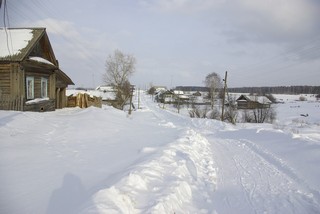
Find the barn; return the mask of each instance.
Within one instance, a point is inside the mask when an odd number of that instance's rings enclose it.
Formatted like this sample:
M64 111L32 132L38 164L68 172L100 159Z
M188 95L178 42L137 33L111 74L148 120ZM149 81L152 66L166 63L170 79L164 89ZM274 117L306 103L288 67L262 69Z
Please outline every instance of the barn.
M0 110L36 111L52 111L56 109L63 108L67 106L66 88L70 85L75 85L72 81L59 67L58 59L56 59L45 28L0 28Z

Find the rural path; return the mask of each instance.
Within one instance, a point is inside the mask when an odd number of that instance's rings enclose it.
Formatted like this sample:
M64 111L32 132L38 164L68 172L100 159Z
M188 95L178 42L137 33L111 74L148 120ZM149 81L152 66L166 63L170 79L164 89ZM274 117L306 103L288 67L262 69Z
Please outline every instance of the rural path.
M212 151L217 169L217 179L216 188L212 200L214 205L214 209L219 213L320 213L319 196L316 192L304 185L300 181L292 172L289 168L282 164L281 161L271 154L267 154L251 147L254 142L244 140L224 139L219 139L213 136L207 136L211 145Z
M320 213L320 199L319 191L313 189L305 182L303 178L299 177L290 166L278 156L270 151L266 151L258 146L254 141L247 139L243 135L240 139L236 137L232 137L228 138L226 133L221 137L216 133L220 130L212 130L212 128L216 129L223 128L223 124L218 122L211 126L207 124L209 122L200 122L194 119L191 125L189 120L184 121L183 117L158 108L151 102L146 100L145 105L160 119L173 127L188 128L188 134L192 133L193 137L188 136L186 141L182 141L184 146L191 141L193 145L187 151L198 151L197 155L193 156L190 152L184 153L187 149L183 149L174 155L184 159L189 172L196 182L191 182L192 197L188 203L197 207L197 202L201 209L197 210L204 213L316 213ZM202 165L198 163L211 163ZM202 199L201 203L196 201Z
M128 213L132 214L145 213L232 213L320 213L320 198L317 165L309 162L319 163L319 146L312 141L308 142L297 139L292 142L292 137L265 124L261 125L261 130L254 125L244 129L241 125L235 126L214 120L194 119L161 108L146 95L142 95L141 108L129 116L110 107L79 109L64 109L53 112L41 113L0 111L0 133L1 137L0 162L0 213L83 213ZM299 153L299 158L293 157Z

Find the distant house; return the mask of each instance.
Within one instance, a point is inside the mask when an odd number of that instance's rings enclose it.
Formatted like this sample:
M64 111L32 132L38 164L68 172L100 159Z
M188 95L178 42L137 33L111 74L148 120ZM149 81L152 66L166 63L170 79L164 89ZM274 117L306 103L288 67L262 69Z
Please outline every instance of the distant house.
M247 109L264 108L269 108L272 103L267 97L263 96L256 96L242 95L236 100L237 104L237 108L240 109Z
M174 102L174 95L173 91L169 90L163 90L165 91L160 91L155 95L155 99L157 102L166 103L170 103Z
M60 108L66 107L67 103L66 92L67 85L75 85L72 81L60 68L52 48L45 28L0 28L0 109L5 110L34 111L51 111Z
M175 96L174 95L175 101L176 102L185 102L189 100L189 96L188 96L183 92L185 91L177 90L173 90L173 92Z
M197 91L192 94L192 95L197 97L201 97L202 96L201 92Z
M102 102L103 104L112 105L116 102L116 90L113 86L107 85L102 85L97 87L94 93L95 96L100 96L102 98Z

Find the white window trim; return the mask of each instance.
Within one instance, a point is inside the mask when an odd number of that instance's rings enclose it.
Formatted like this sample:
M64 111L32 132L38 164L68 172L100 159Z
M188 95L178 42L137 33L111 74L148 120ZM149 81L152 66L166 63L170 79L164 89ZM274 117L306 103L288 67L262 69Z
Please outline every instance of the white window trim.
M43 98L47 98L48 96L48 79L46 78L41 78L41 97ZM45 87L46 87L44 91L43 87L43 83L45 82Z
M26 95L28 100L30 99L34 99L34 77L32 77L28 76L27 78L26 76ZM27 84L30 82L28 81L31 81L31 85ZM28 88L31 87L31 89ZM28 92L30 91L31 93Z

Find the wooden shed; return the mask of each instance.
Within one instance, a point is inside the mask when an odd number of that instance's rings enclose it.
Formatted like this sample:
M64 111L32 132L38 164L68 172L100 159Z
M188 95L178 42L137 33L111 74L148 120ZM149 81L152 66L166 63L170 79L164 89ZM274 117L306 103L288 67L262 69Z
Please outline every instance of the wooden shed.
M52 48L45 28L0 28L0 110L38 111L52 111L58 108L62 108L67 106L66 88L70 85L74 85L71 79L60 69Z

